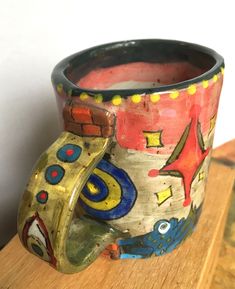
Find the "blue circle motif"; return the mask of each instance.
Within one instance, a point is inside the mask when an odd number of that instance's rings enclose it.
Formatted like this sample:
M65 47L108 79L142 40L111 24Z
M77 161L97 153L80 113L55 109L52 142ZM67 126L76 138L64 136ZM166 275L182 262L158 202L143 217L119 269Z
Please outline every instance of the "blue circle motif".
M57 151L57 158L61 161L70 163L74 162L78 159L81 154L82 150L80 146L73 144L66 144Z
M52 185L55 185L59 183L62 179L64 177L65 171L63 167L59 165L52 165L48 167L47 168L45 174L45 178L48 183Z
M41 191L37 193L36 197L37 201L41 204L45 204L48 200L48 192L44 190L41 190Z

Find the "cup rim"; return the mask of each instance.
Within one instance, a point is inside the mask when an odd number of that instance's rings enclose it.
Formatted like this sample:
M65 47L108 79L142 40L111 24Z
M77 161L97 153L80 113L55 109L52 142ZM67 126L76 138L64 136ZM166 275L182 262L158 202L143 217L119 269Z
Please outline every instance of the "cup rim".
M215 74L219 73L224 66L224 61L223 57L213 50L207 47L193 43L176 40L160 39L139 39L135 40L129 40L113 42L95 46L81 51L71 55L59 62L55 67L51 74L52 83L56 90L59 85L68 96L78 96L82 93L85 93L92 97L98 95L102 95L104 101L110 101L114 95L119 95L125 98L134 94L149 94L165 92L173 90L180 90L188 87L189 85L198 83L202 81L211 79ZM96 51L104 51L115 49L122 49L137 45L150 44L154 44L169 45L176 45L193 50L194 51L204 53L215 60L214 65L210 69L196 77L173 84L159 86L159 87L150 88L112 89L92 89L80 87L74 83L66 75L67 70L72 67L75 61L79 58L84 58L88 59L93 56Z

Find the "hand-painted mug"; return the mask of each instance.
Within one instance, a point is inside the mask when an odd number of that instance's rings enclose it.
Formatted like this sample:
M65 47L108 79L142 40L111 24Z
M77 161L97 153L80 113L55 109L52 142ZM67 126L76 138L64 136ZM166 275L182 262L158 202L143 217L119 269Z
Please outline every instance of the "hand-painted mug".
M203 200L220 93L222 85L224 68L223 58L212 50L198 45L176 41L151 39L118 42L95 47L73 55L60 62L51 75L64 125L64 130L59 137L39 159L33 171L21 201L18 217L18 232L23 245L31 252L64 273L78 272L93 262L104 249L115 259L136 258L146 258L152 256L160 256L174 249L192 232L199 217Z

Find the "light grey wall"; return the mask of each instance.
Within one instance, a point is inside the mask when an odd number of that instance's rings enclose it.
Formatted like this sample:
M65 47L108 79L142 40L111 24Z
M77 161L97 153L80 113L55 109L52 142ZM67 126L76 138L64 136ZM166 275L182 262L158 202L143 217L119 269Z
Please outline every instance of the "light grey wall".
M31 170L33 165L38 157L56 138L59 132L56 111L56 107L50 82L50 77L49 70L40 67L43 60L36 56L22 55L16 51L16 58L6 58L2 65L7 69L7 73L1 74L1 93L0 142L0 170L1 168L0 180L0 246L6 242L12 235L15 231L16 225L16 216L19 199ZM35 70L32 71L32 63L34 63ZM8 82L11 78L11 83Z
M0 13L0 156L0 246L10 239L16 231L16 214L19 200L32 167L41 152L46 149L59 133L57 118L56 106L50 81L50 74L53 67L60 59L75 52L97 44L124 39L149 38L168 38L196 42L213 48L222 54L226 60L225 82L218 119L215 142L218 145L234 137L235 133L234 125L235 121L234 108L235 43L231 39L235 25L233 1L210 1L198 0L191 5L187 0L171 1L162 1L150 0L146 2L121 0L112 2L108 0L90 1L64 0L40 0L10 0L1 2Z

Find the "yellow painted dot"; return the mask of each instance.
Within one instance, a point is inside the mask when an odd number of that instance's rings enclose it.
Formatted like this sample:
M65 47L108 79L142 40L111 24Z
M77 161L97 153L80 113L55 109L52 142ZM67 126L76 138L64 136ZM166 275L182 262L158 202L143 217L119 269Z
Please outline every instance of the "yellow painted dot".
M67 96L72 96L72 89L69 89L67 93L69 95Z
M213 81L214 83L217 82L218 78L218 75L214 75L213 77Z
M179 96L179 91L175 90L170 93L170 98L175 99Z
M197 88L195 84L193 84L189 86L187 90L188 94L192 95L196 93Z
M62 92L63 88L63 84L61 83L59 83L56 87L57 92L60 93Z
M139 103L141 100L141 95L137 94L134 94L134 96L133 94L131 98L132 102L137 103Z
M209 85L209 81L207 80L203 80L202 83L203 88L205 88L206 89Z
M87 99L88 98L88 94L84 92L83 91L80 95L80 99L83 101Z
M150 100L154 103L158 102L160 99L160 94L154 93L150 95Z
M223 76L224 74L224 67L220 67L222 68L220 69Z
M96 103L102 103L103 99L103 96L101 94L97 94L97 96L96 94L94 98Z
M121 104L122 103L122 99L120 95L115 95L112 99L112 103L117 106Z

